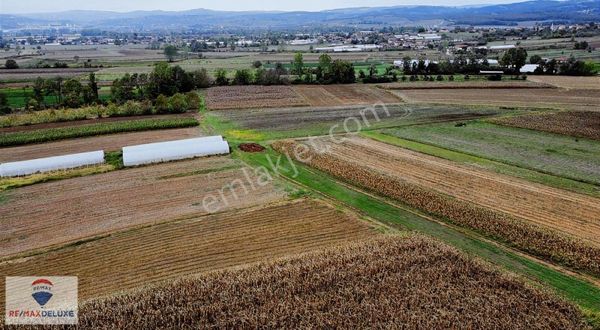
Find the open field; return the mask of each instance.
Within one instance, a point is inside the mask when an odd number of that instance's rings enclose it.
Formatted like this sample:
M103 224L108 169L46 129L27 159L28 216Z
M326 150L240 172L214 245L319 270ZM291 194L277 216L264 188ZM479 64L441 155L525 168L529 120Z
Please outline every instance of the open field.
M368 225L352 215L343 213L321 202L302 200L294 202L248 210L228 212L120 232L75 246L69 246L50 252L23 259L16 259L9 262L0 263L0 275L16 276L34 273L75 275L79 277L79 296L82 300L112 294L118 291L147 285L182 276L251 263L308 251L346 241L352 241L373 235L375 231L370 230ZM0 294L0 304L4 304L4 296Z
M276 150L289 154L296 159L344 180L395 199L439 217L445 218L458 225L479 231L486 235L498 238L525 251L596 274L600 274L600 247L596 239L600 230L600 204L598 199L543 186L469 167L366 139L351 138L342 143L334 144L323 138L304 143L300 142L278 142L273 145Z
M390 104L403 102L402 100L391 93L384 91L373 86L354 84L349 85L336 85L314 86L294 86L295 90L306 99L311 106L328 106L351 105L357 104L360 105L370 105L378 103Z
M489 90L473 89L463 89L413 90L393 91L407 102L456 104L473 104L507 106L565 108L597 110L600 106L600 90L575 90L553 89L542 88L540 89L493 89Z
M238 110L227 110L212 112L208 115L216 117L220 120L231 122L237 127L245 129L259 130L270 137L288 136L326 135L330 132L343 132L347 129L351 131L426 123L473 119L501 115L513 112L506 110L501 110L497 108L491 108L455 106L404 104L381 106L350 106L306 107Z
M297 106L308 105L308 103L289 86L226 86L224 87L216 87L208 89L206 93L206 105L208 109L213 110L251 108L270 107Z
M425 81L411 82L412 81L390 83L378 84L377 86L381 88L393 90L429 89L509 89L514 88L523 89L546 88L552 88L552 85L540 82L541 83L530 81L512 80L496 81L480 80L478 81L445 81L423 82Z
M600 142L584 139L577 140L569 137L548 133L509 127L480 122L470 122L462 127L457 127L453 124L446 123L416 126L385 130L384 133L406 139L437 146L447 149L494 160L538 171L585 182L600 185Z
M285 197L282 189L270 183L256 188L246 195L246 187L239 184L228 186L234 179L244 178L240 163L228 157L210 157L121 170L107 173L40 184L6 191L2 195L11 202L0 204L0 257L67 243L128 228L133 226L178 220L200 216L208 213L203 206L203 197L218 195L221 188L224 196L219 205L224 210L267 204Z
M87 152L94 150L115 151L120 149L125 146L197 137L202 135L198 127L162 130L156 130L143 132L125 133L73 139L59 141L46 143L12 147L0 149L0 163L62 155L73 153Z
M311 106L315 107L326 106L357 105L383 103L400 103L401 99L390 93L372 86L354 84L348 85L304 86L232 86L209 88L206 93L206 104L208 109L213 110L236 109L269 108L306 106Z
M129 293L116 297L92 301L82 305L80 311L80 328L110 328L125 324L132 329L200 327L205 328L370 328L393 328L399 325L417 328L500 328L523 329L533 327L555 329L571 329L586 328L582 316L574 306L524 283L521 279L507 276L465 257L452 248L422 236L402 237L391 236L368 240L282 260L239 269L216 272L166 283L156 287ZM167 311L171 317L166 317L156 310Z
M3 147L24 145L77 138L120 133L127 132L133 132L179 128L195 127L199 125L198 121L194 118L186 117L181 118L163 119L144 119L92 124L51 128L35 130L6 133L0 133L0 146Z
M586 77L560 76L529 76L528 80L544 84L547 84L562 88L571 89L591 89L596 90L600 89L600 76Z
M493 120L493 122L498 124L522 128L538 130L553 133L598 140L600 140L600 112L588 111L574 111L570 112L563 112L544 114L534 114L523 116L508 117Z
M69 78L84 76L92 72L100 70L96 68L50 68L48 69L0 69L0 82L28 81L32 81L39 77L45 78L45 79L58 77Z

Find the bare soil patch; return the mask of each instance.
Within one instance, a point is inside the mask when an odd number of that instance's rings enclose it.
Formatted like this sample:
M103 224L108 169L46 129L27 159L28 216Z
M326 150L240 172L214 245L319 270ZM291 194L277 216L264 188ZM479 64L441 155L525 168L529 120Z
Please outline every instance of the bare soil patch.
M560 88L573 89L587 89L600 90L600 76L586 77L557 76L531 76L527 78L532 81L555 86Z
M520 116L501 118L492 120L494 123L521 128L531 129L571 136L587 138L596 140L600 140L600 112L586 111L573 111L569 112L562 112L547 114L535 114Z
M269 107L300 106L309 104L291 87L289 86L225 86L221 87L216 87L208 89L206 96L206 107L211 110L256 108Z
M242 171L234 167L241 163L228 157L211 157L122 170L107 173L28 186L5 192L9 202L0 205L0 258L42 248L59 245L136 226L200 216L208 213L203 204L204 196L219 196L218 191L236 179L244 178ZM283 198L285 194L271 183L263 186L256 185L254 190L239 184L223 190L226 202L219 198L220 211L266 204Z

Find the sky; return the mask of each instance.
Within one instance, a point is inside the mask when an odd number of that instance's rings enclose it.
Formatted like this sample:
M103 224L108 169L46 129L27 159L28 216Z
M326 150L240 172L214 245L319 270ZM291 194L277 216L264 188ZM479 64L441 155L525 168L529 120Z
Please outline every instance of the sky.
M201 8L217 10L226 10L245 11L249 10L276 11L288 11L299 10L314 11L339 8L408 5L443 5L447 6L489 4L519 2L519 0L459 0L451 1L429 0L374 0L370 1L360 0L257 0L239 0L233 1L223 0L219 1L211 0L174 0L170 1L160 0L80 0L76 1L70 0L0 0L0 14L55 12L67 10L100 10L124 12L139 10L163 10L176 11Z

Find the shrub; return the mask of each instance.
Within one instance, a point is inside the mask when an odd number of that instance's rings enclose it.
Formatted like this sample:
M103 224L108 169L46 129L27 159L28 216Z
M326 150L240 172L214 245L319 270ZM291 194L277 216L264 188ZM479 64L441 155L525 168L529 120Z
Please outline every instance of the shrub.
M155 103L155 108L157 113L166 113L170 112L170 107L169 100L165 95L161 94L156 98Z
M186 101L188 105L188 109L194 110L198 110L200 107L201 100L199 95L195 92L189 92L185 94Z
M448 78L449 81L454 81L454 76L452 75L451 74Z
M169 100L169 104L171 112L178 113L182 113L186 111L189 107L188 103L186 99L186 96L180 93L176 93L176 94L170 97Z
M436 79L438 81L443 81L444 79L445 78L441 75L438 75Z

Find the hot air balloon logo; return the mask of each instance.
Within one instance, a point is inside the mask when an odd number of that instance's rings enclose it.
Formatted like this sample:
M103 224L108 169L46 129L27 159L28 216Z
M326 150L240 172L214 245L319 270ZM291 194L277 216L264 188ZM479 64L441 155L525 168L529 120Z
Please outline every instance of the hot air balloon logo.
M46 279L36 279L32 284L32 296L35 301L42 307L51 299L53 295L52 293L53 283Z

